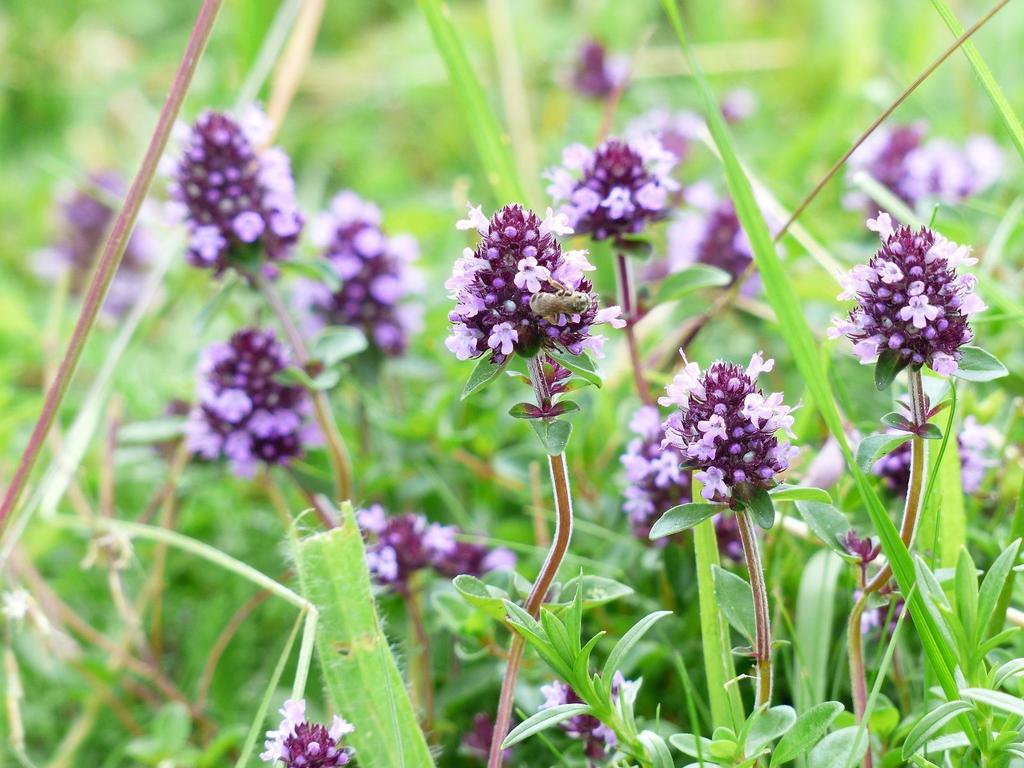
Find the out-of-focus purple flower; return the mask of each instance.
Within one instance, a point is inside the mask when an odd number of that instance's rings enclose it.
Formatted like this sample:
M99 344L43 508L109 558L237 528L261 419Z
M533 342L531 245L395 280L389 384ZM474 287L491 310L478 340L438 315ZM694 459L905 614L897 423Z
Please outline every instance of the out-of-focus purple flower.
M671 153L679 164L688 157L693 143L699 136L705 125L704 119L696 113L686 110L676 112L663 108L656 108L630 121L625 132L629 142L642 141L649 136L655 136L665 150Z
M727 557L734 562L738 563L743 562L744 558L743 546L738 521L735 515L715 514L713 519L719 553Z
M996 462L989 455L995 442L991 429L978 424L974 416L967 416L957 437L957 442L961 468L961 480L963 491L969 494L975 493L980 487L986 473ZM875 462L871 471L883 480L884 484L889 491L902 497L906 496L909 483L911 462L911 442L905 442Z
M651 222L664 218L670 207L670 195L680 189L680 184L669 175L677 159L653 134L630 142L613 138L607 140L594 151L579 144L568 147L563 154L563 165L546 171L546 176L551 182L548 189L555 203L561 206L559 211L567 217L569 226L578 233L591 235L595 240L616 239L639 233Z
M224 455L238 476L251 476L257 463L285 464L303 453L303 446L317 440L316 429L306 420L311 408L307 394L301 386L279 382L275 377L289 365L287 353L272 331L250 328L237 331L227 343L216 343L204 349L198 366L197 405L190 414L186 426L187 446L193 454L212 461Z
M695 263L700 263L719 268L731 275L734 281L741 276L753 261L753 252L748 238L741 226L733 204L729 198L718 196L708 183L698 183L687 189L686 197L689 207L674 217L668 228L667 266L669 273L678 272ZM757 291L757 285L751 280L745 285L745 291Z
M846 319L834 318L829 334L833 339L845 334L854 344L854 351L863 363L873 363L884 350L898 350L902 363L917 368L926 365L941 375L951 375L957 370L961 347L974 338L967 318L987 308L975 292L976 278L968 273L958 274L959 266L976 264L969 246L961 246L922 226L917 232L906 226L894 226L890 216L880 212L876 219L868 219L868 228L879 233L883 245L867 264L854 267L841 281L844 289L838 298L858 302Z
M562 722L559 727L572 738L582 740L584 747L584 754L591 760L601 758L617 746L617 738L614 732L598 719L590 715L577 715ZM541 692L546 699L538 709L542 710L561 705L582 702L579 696L571 687L559 680L554 680L549 685L541 686ZM634 681L627 681L620 672L616 672L612 683L612 702L617 703L619 698L628 687L634 687L639 684Z
M268 731L264 751L260 756L262 760L275 766L281 765L285 768L331 768L350 764L353 756L353 749L342 744L344 736L354 731L354 727L336 714L329 728L321 724L311 723L306 720L304 699L286 701L280 711L282 721L276 730Z
M807 468L801 483L814 488L828 489L835 485L846 470L845 459L838 442L831 434L819 451L818 449ZM848 430L848 437L851 443L860 441L859 433L853 430Z
M405 352L409 334L419 326L419 308L403 302L410 295L420 289L420 278L411 265L418 255L417 242L409 235L387 237L381 229L381 214L377 207L347 189L334 197L328 211L320 215L313 223L313 239L323 249L323 257L342 284L336 292L320 282L302 280L297 287L296 300L307 316L310 330L316 332L326 325L349 325L363 330L371 344L385 354L393 356Z
M787 441L778 439L775 433L780 429L790 434L794 419L789 406L784 405L782 393L766 394L755 384L760 373L773 370L774 360L765 361L760 352L754 355L746 369L732 363L716 360L703 375L696 362L687 362L682 372L676 375L659 404L679 406L678 418L666 422L665 447L675 447L684 455L687 465L699 470L694 477L702 484L701 494L709 502L730 502L737 490L740 498L748 488L769 489L777 483L776 476L785 471L795 450Z
M583 274L594 269L583 250L563 252L556 236L572 233L564 216L549 211L543 222L533 212L514 204L502 208L488 221L479 208L469 206L469 217L456 225L461 229L475 229L482 237L475 249L466 248L445 285L457 306L449 315L453 333L446 339L446 347L462 360L488 355L493 363L502 364L514 351L526 357L547 349L565 350L575 355L589 349L600 356L605 337L591 334L591 325L606 322L620 328L619 307L598 310L591 283Z
M923 199L934 199L947 204L954 204L983 191L997 181L1003 173L1003 152L989 136L979 135L970 137L962 148L948 139L938 138L925 142L926 124L919 122L875 131L854 153L848 163L850 173L865 172L913 208ZM853 192L843 200L848 209L874 205L863 193Z
M483 762L487 760L491 743L494 733L494 721L492 717L484 713L479 713L474 716L472 729L463 735L462 746L462 751L466 754ZM507 760L511 756L512 748L503 751L503 758Z
M630 423L630 429L638 436L630 441L621 459L628 483L623 509L628 514L633 534L648 543L651 527L664 512L673 507L691 501L690 473L679 468L686 458L675 447L662 448L665 432L657 407L646 404L636 411ZM669 419L679 419L676 412ZM662 545L667 539L656 542Z
M609 55L604 47L599 41L591 39L584 41L580 48L572 79L573 86L581 95L593 98L604 98L613 92L628 76L628 59L620 55Z
M752 89L740 87L730 90L723 97L721 105L721 111L724 118L731 123L741 122L751 117L757 111L758 101L756 93Z
M188 259L194 266L213 269L218 276L233 263L248 260L256 247L270 262L287 259L305 223L297 206L289 158L280 148L259 149L266 136L258 110L240 121L223 112L205 111L193 125L175 169L170 190L172 198L183 206L190 235Z
M884 639L890 638L905 607L905 603L902 598L898 598L893 606L890 602L873 608L869 607L865 609L861 617L860 627L862 635L866 635L870 632L884 628ZM854 599L858 601L863 593L857 589L854 593Z
M450 578L463 573L478 576L493 570L514 568L516 559L512 552L504 548L490 549L479 545L457 541L458 529L454 526L446 526L428 522L424 516L408 513L388 517L379 504L357 511L357 521L367 540L367 564L376 582L402 594L408 594L412 575L421 570L432 569Z
M89 179L92 189L83 187L59 192L57 211L59 235L55 245L39 252L34 263L36 274L51 280L68 270L71 292L78 294L86 287L92 268L114 216L114 210L100 195L119 197L124 194L125 186L120 176L114 171L103 171L91 175ZM144 224L138 224L129 239L120 265L112 281L102 310L105 315L115 317L122 315L136 300L152 257L153 245L152 240Z

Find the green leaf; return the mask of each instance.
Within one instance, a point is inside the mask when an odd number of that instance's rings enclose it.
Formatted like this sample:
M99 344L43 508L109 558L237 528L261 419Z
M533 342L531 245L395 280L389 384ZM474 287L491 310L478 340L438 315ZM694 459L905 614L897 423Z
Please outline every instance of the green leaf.
M349 326L328 326L311 342L311 354L313 358L322 361L325 366L329 368L345 359L358 354L367 349L368 344L365 334L359 329Z
M575 703L558 705L540 710L512 729L502 743L502 748L510 747L537 733L578 715L590 714L590 707L585 704Z
M764 489L755 486L743 499L754 520L762 529L769 530L775 525L775 511L772 496Z
M583 608L590 608L609 603L634 593L634 588L610 578L596 575L585 575L581 577L575 577L566 582L561 591L561 595L574 595L577 589L580 589Z
M909 361L904 359L898 350L886 349L880 353L874 368L874 380L876 388L880 391L887 389L892 383L898 373L908 366Z
M780 740L772 754L770 768L789 762L806 753L822 739L831 724L844 709L841 703L832 701L818 704L800 715L787 734Z
M638 738L643 745L651 768L674 768L674 762L667 744L661 736L654 732L649 730L645 730L638 733Z
M186 419L182 417L168 417L168 418L131 422L118 427L117 436L119 444L150 444L164 442L180 438L184 433Z
M903 431L909 431L913 426L907 417L900 413L896 412L889 412L880 419L881 423L887 426Z
M856 463L865 472L870 471L875 461L891 452L904 443L912 439L912 435L905 433L897 434L873 434L864 438L858 446L856 456Z
M614 673L619 670L627 654L657 622L666 616L671 615L672 611L658 611L649 614L632 626L615 645L607 658L601 674L606 690L610 694Z
M1017 539L1007 546L991 566L983 580L979 591L977 611L979 619L975 641L979 644L1001 629L1005 620L1005 610L1002 617L998 615L999 600L1020 551L1021 540ZM998 617L998 622L994 621Z
M698 737L693 734L687 733L682 734L675 734L669 737L670 744L685 755L701 758L710 754L710 749L711 741L701 736L699 740L700 747L698 751Z
M331 706L356 727L347 739L360 755L360 764L366 768L431 768L433 762L376 610L367 568L362 535L350 503L342 505L343 521L342 526L299 540L293 530L291 548L303 594L320 612L315 644Z
M902 749L902 755L905 760L920 750L951 720L961 714L975 709L970 703L959 700L954 701L945 702L929 710L919 719L905 739Z
M854 725L834 732L825 737L809 752L807 764L809 768L842 768L859 763L867 749L867 739L860 739L858 734L859 728Z
M551 421L535 419L528 421L539 438L545 450L548 455L556 456L563 453L570 438L572 430L572 424L565 420L557 420Z
M976 382L987 382L1007 376L1008 372L1005 366L995 357L983 349L973 346L964 346L960 348L962 355L958 368L953 375L964 380Z
M798 512L811 530L824 544L845 560L852 562L856 559L843 547L842 540L851 528L849 521L845 515L831 504L825 504L814 501L797 501L795 505Z
M698 290L708 287L723 287L729 285L733 279L731 274L719 268L702 264L693 264L680 271L670 274L662 280L655 294L654 304L661 304L677 300Z
M312 378L309 384L310 389L317 391L325 391L333 388L340 381L341 373L338 369L334 368L323 371Z
M833 644L831 633L819 631L821 627L832 626L836 605L837 583L846 571L845 562L832 551L822 549L811 556L801 574L795 610L795 631L793 635L795 672L792 686L795 705L799 712L807 711L816 703L825 699L829 678L829 659Z
M978 595L977 568L966 547L962 547L956 565L955 578L954 582L957 614L966 636L972 639L972 645L976 628L985 624L978 621Z
M1004 683L1012 678L1024 675L1024 658L1016 658L1002 665L995 670L992 677L994 687L999 687Z
M779 484L767 492L773 501L807 501L831 504L832 500L830 494L825 490L812 487L784 484Z
M552 351L547 353L548 357L552 358L562 366L591 384L599 388L602 386L603 380L592 358L585 352L579 355Z
M461 397L462 401L486 387L498 377L510 362L510 356L501 364L492 364L489 355L485 355L478 362L466 383Z
M653 252L653 245L647 240L638 238L630 239L623 238L616 240L614 247L617 252L636 258L645 259L650 257Z
M521 402L512 406L508 412L513 418L526 419L532 419L537 418L537 414L539 409L536 405L529 403Z
M794 725L797 719L796 712L789 705L778 705L760 713L750 730L745 743L745 751L748 757L758 754L773 741L787 733Z
M324 259L317 259L313 261L299 261L290 259L276 263L284 272L291 272L317 282L325 284L332 293L338 291L342 285L340 278L329 262Z
M504 602L509 596L507 592L496 587L488 585L471 575L463 574L455 577L452 582L454 587L467 602L481 609L489 616L499 621L503 621L506 614Z
M962 698L989 706L1000 711L1019 717L1024 717L1024 699L998 691L979 688L966 688L960 692Z
M713 566L715 594L721 610L731 625L753 644L756 632L754 604L751 587L746 580L739 576L718 566Z
M426 19L436 46L443 60L461 112L467 123L469 137L475 144L481 164L497 200L502 203L514 201L527 202L510 147L503 130L488 103L486 93L476 75L477 70L469 60L453 24L448 7L440 0L418 0L418 4Z
M675 534L693 527L717 513L727 511L728 507L722 504L700 503L687 503L672 508L665 512L655 523L652 527L649 537L652 540Z

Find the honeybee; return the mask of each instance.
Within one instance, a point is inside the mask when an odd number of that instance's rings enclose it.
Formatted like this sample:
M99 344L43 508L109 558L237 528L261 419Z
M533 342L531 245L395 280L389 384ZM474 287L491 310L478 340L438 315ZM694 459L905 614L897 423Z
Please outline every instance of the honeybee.
M531 310L538 316L552 324L557 323L560 314L572 315L584 312L591 306L591 297L586 293L579 291L574 291L552 278L548 278L548 282L555 288L555 292L539 292L532 295L529 304Z

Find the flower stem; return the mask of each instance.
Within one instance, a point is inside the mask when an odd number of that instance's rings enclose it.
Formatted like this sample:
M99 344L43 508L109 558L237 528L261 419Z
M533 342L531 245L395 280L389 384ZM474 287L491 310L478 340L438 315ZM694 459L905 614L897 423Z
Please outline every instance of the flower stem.
M65 395L110 284L119 266L144 199L151 185L159 162L223 0L204 0L196 19L185 49L140 167L109 233L86 293L71 339L47 392L43 407L0 506L0 532L4 528L23 492Z
M417 646L416 651L413 655L417 674L413 676L415 699L420 706L421 727L427 735L433 730L434 700L434 692L429 635L424 622L418 593L412 592L403 596L406 608Z
M770 616L765 578L758 544L749 514L746 510L737 510L736 515L754 601L755 634L754 653L757 670L757 688L756 703L758 707L770 705L773 679Z
M526 600L525 609L534 619L538 616L544 599L568 550L572 534L573 520L571 492L565 457L563 453L556 455L548 455L548 460L553 489L556 512L556 526L552 543L540 572ZM526 640L518 632L512 632L508 662L502 684L492 740L487 764L488 768L501 768L503 760L501 745L510 728L516 682ZM544 379L541 360L536 356L529 361L529 369L531 380L538 398L538 405L544 406L544 397L549 399L547 383Z
M324 437L335 480L336 502L352 500L352 474L351 459L344 441L333 418L326 395L323 391L318 390L310 393L314 411L314 416ZM287 308L268 279L257 270L249 275L278 320L295 356L298 365L304 366L310 362L310 355L307 347Z
M861 626L861 618L870 596L883 588L892 577L892 568L887 562L864 587L861 595L851 612L848 625L848 636L851 678L851 691L857 723L862 722L866 709L867 689ZM913 542L923 506L927 457L927 441L915 434L911 442L911 460L910 475L900 532L901 541L909 549ZM923 382L920 369L910 368L908 373L912 423L917 428L927 422L927 402L923 389ZM870 746L864 757L864 768L872 768L873 761Z
M618 280L620 296L625 323L625 331L633 375L637 390L641 400L646 405L653 405L654 402L644 376L638 343L635 332L635 325L638 319L636 297L631 275L630 265L625 255L620 253L616 255L618 271Z

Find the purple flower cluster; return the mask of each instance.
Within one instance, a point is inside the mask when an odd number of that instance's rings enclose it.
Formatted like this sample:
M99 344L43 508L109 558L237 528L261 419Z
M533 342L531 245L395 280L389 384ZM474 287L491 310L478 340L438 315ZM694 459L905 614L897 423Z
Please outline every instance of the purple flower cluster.
M577 355L588 349L600 355L605 337L591 335L591 325L606 322L621 328L618 306L598 311L591 283L583 274L594 269L583 250L563 251L556 237L571 233L564 215L555 215L550 211L542 222L533 212L514 204L505 206L488 221L479 208L470 206L468 219L458 222L458 229L476 229L482 238L474 250L467 248L455 263L452 275L445 284L457 304L448 317L454 327L445 344L461 361L490 353L492 363L501 364L515 352L527 357L545 349L560 349ZM570 309L558 303L579 299L582 307Z
M858 302L847 319L835 318L829 333L833 339L844 334L854 342L854 351L864 364L874 362L884 350L898 350L902 363L918 368L925 364L941 375L951 375L957 370L961 346L970 342L973 337L967 318L987 308L975 292L976 280L971 274L957 274L957 267L975 264L970 247L957 245L925 227L915 232L907 226L894 226L888 213L879 213L876 219L868 219L868 227L880 235L882 246L866 265L857 265L842 280L844 291L838 296L840 300L854 299Z
M303 453L303 446L316 440L316 430L307 420L310 406L306 391L299 385L281 383L275 377L289 365L287 353L272 331L250 328L237 331L227 343L215 343L203 351L198 368L198 404L190 413L186 426L187 445L191 453L213 461L222 455L230 461L233 471L240 476L251 476L258 461L267 464L285 464Z
M287 259L303 227L303 218L297 207L289 158L280 148L260 149L268 134L262 113L254 109L240 122L225 113L213 111L204 112L193 125L173 174L171 197L183 206L190 233L188 259L194 266L214 269L219 276L235 260L243 260L258 246L270 261Z
M861 615L860 627L863 636L875 630L881 630L886 639L890 638L905 607L905 601L901 598L897 598L894 605L889 603L884 603L875 607L867 607ZM854 593L854 600L860 599L862 593L857 589Z
M647 224L665 217L669 207L671 193L678 191L681 186L669 175L677 160L654 136L650 135L631 142L611 138L592 151L579 143L568 147L563 154L563 165L549 170L546 175L551 182L547 190L576 233L591 235L595 240L618 239L641 232Z
M481 761L486 762L489 753L490 745L493 739L495 723L492 717L484 713L479 713L474 716L472 729L464 735L462 743L462 751L468 755ZM509 748L503 751L503 758L507 760L513 751Z
M490 549L474 543L457 541L457 527L430 523L423 516L409 513L388 517L379 504L358 511L357 518L360 527L368 541L366 557L368 566L377 583L403 594L409 593L412 574L425 569L432 569L450 578L463 573L478 576L490 571L515 568L516 560L515 554L504 548Z
M753 262L753 254L749 240L740 223L733 204L729 198L717 195L709 184L699 183L687 189L686 199L690 206L673 219L667 230L668 243L667 252L668 271L674 273L696 263L716 267L730 274L735 281Z
M663 108L656 108L630 121L625 132L630 142L644 141L647 136L655 136L665 150L673 155L678 164L689 156L693 142L697 140L705 125L704 119L696 113L686 110L676 112Z
M593 98L604 98L613 92L628 76L628 60L619 55L608 55L604 46L596 40L591 39L584 42L580 48L572 80L573 87L582 95Z
M964 492L970 494L978 491L988 470L997 463L989 456L994 442L990 429L979 425L974 416L967 416L957 437L957 442L961 468L961 481ZM911 443L905 442L875 462L872 468L873 473L881 478L889 491L900 496L906 496L909 483L911 462Z
M115 213L109 204L98 197L96 193L119 197L124 193L124 184L119 175L110 170L90 175L90 184L94 189L83 188L62 191L58 198L59 239L54 246L40 252L35 262L36 273L45 278L55 278L66 271L70 272L70 290L77 294L85 288L95 259L102 245ZM129 239L120 265L110 286L103 308L104 314L115 317L123 314L137 299L147 269L152 257L153 243L144 225L138 225Z
M285 768L333 768L350 764L353 754L353 748L341 745L344 736L354 731L354 727L336 714L329 728L321 724L311 723L306 720L305 700L287 700L279 711L283 719L276 730L268 731L264 751L260 756L262 760L273 765L281 765Z
M577 715L562 722L559 727L572 738L581 740L584 745L584 754L592 760L600 758L615 748L617 741L616 733L598 719L590 715ZM542 710L566 704L583 703L581 698L571 687L559 680L554 680L548 685L541 686L541 692L546 698L538 709ZM625 680L621 672L616 672L613 679L612 690L612 700L616 703L626 688L638 686L638 682Z
M677 448L683 455L688 466L701 470L694 476L703 485L701 495L709 501L728 502L737 490L741 494L751 487L769 489L776 484L776 475L785 471L795 450L787 441L778 439L775 434L780 428L789 434L794 420L789 406L784 405L782 393L772 393L766 397L756 383L759 373L773 370L774 360L763 360L761 352L754 354L747 368L723 361L715 361L703 375L695 362L688 362L667 388L667 395L659 399L660 405L677 405L680 410L677 418L665 422L665 446Z
M854 152L849 161L850 173L865 172L913 208L922 199L931 198L951 205L982 191L998 180L1003 171L1003 153L990 137L982 135L971 136L962 148L947 139L934 139L924 143L926 127L922 122L877 130ZM870 201L862 193L852 193L843 202L850 208L859 208L869 205Z
M399 355L405 351L410 333L418 324L418 313L415 307L400 302L418 289L417 278L410 265L418 257L418 245L411 236L386 236L381 228L381 215L378 207L361 199L354 192L346 190L334 197L329 210L315 220L313 239L323 249L323 257L342 283L336 292L322 282L304 281L300 283L296 300L308 316L311 330L318 330L325 325L345 325L360 328L375 347L387 355Z
M636 411L629 425L637 437L630 441L621 459L629 484L626 489L623 509L628 515L634 536L648 542L651 527L664 512L673 507L691 501L691 485L689 472L680 469L686 457L672 445L662 449L665 433L657 407L646 404ZM674 412L669 421L678 420L679 414Z

